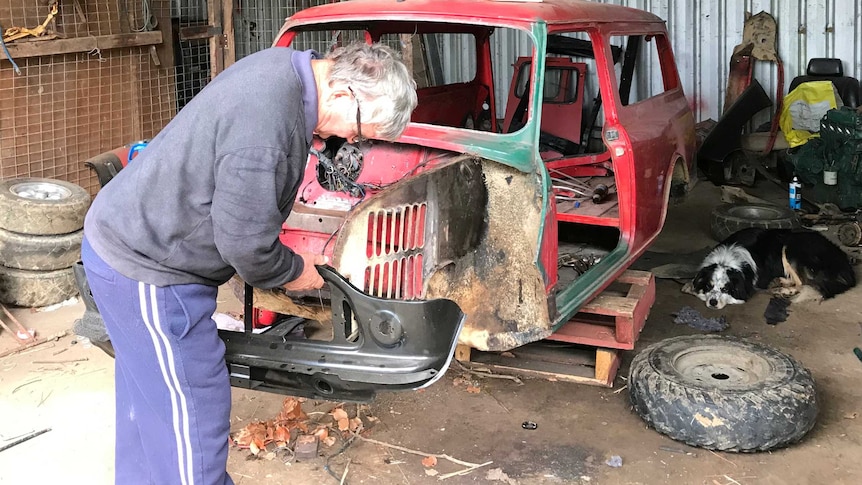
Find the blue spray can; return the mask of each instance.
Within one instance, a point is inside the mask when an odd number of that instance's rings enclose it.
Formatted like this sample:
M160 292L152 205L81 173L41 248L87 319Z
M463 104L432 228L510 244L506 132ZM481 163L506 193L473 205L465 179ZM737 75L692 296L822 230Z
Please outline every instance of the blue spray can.
M795 175L789 185L789 207L794 210L800 210L802 198L801 193L801 188L802 186Z

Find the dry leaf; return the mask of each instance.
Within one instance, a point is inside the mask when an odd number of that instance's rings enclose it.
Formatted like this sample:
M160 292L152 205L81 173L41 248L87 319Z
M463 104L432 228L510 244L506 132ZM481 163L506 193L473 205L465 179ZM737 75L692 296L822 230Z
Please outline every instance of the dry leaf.
M466 390L468 393L472 393L477 394L481 392L481 390L480 388L475 386L470 385L468 386L467 386Z
M257 440L262 443L266 440L267 432L266 423L256 422L247 425L236 433L233 438L234 441L239 447L244 448L249 447L253 440Z
M361 419L357 417L349 420L349 430L352 432L361 427L362 423Z
M339 421L342 419L347 419L348 415L346 411L345 411L341 408L334 408L330 413L335 421Z
M423 466L430 468L435 467L437 464L437 458L434 456L426 456L422 461Z
M277 426L274 431L273 436L274 441L278 442L282 442L282 443L290 441L290 432L287 427L281 426Z
M369 415L365 418L371 423L375 423L379 421L379 418Z
M346 418L339 419L338 422L338 429L341 431L345 431L349 429L349 419L345 417Z
M429 476L436 476L440 473L437 470L433 469L425 469L425 474Z
M313 435L318 437L319 440L324 441L329 436L328 433L328 428L324 427L320 427L312 433Z
M328 447L330 447L335 444L336 440L336 438L332 436L329 436L323 440L324 444Z
M258 455L263 447L263 444L258 445L258 444L257 440L255 440L250 443L249 448L252 454L256 456Z
M281 421L302 420L308 418L302 410L301 403L295 398L289 397L284 399L282 410L276 418L277 421Z

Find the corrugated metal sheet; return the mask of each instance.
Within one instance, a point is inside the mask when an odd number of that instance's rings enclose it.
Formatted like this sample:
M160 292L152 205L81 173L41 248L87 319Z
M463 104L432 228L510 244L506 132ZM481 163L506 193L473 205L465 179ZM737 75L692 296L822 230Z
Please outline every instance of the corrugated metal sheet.
M298 11L321 4L329 3L329 0L237 0L235 4L234 19L236 55L237 60L247 55L269 47L272 43L276 35L283 25L286 18Z
M758 1L748 0L722 0L702 1L680 0L597 0L601 3L623 5L648 11L665 19L685 92L690 101L697 120L718 119L722 112L731 55L735 46L741 42L746 11L755 14L763 10L774 16L778 25L778 52L784 64L784 95L793 77L804 74L809 59L815 57L837 57L844 61L845 74L862 80L862 3L857 0ZM530 43L525 34L507 30L502 46L494 52L495 75L506 85L511 76L511 64L517 55L529 55ZM777 89L778 78L776 64L756 61L754 75L774 100ZM651 88L643 83L660 82L658 77L636 79L635 89L641 92L651 92ZM755 116L754 125L768 121L771 115L766 110ZM460 63L458 56L446 56L449 62L443 67L453 69ZM505 100L505 93L497 92L497 100Z
M857 0L818 0L786 1L722 0L702 1L680 0L596 0L601 2L629 6L651 12L666 20L684 89L691 103L697 120L720 118L733 47L741 42L745 13L769 12L778 22L778 52L784 63L785 91L794 77L804 73L809 59L815 57L837 57L844 61L845 74L862 79L862 3ZM237 58L269 46L285 17L298 10L327 0L239 0L235 18ZM507 85L512 73L512 64L518 55L529 55L531 44L525 34L512 31L499 31L506 38L493 53L496 76L502 81L499 86ZM764 62L755 62L755 77L774 99L778 79L776 65ZM455 69L464 69L460 55L470 51L459 45L452 45L443 68L445 79L460 77ZM764 111L755 118L755 125L767 121L770 115ZM650 91L649 85L633 87L641 91ZM657 79L641 78L637 83L648 83ZM498 99L505 99L506 93L497 92Z
M816 57L835 57L844 60L845 75L862 78L862 4L857 0L754 1L750 0L689 1L683 0L622 0L602 2L624 5L649 11L665 19L685 91L692 104L696 119L719 118L722 110L730 59L734 47L742 41L743 24L746 11L755 14L763 10L775 17L778 25L778 52L784 64L785 94L792 78L804 73L809 59ZM778 79L775 64L757 61L755 65L755 77L774 100ZM769 115L764 112L754 119L756 124L767 120Z

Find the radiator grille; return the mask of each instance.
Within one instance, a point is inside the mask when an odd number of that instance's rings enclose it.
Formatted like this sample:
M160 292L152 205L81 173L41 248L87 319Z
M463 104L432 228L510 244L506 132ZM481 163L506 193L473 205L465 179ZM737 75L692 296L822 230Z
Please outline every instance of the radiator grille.
M423 257L427 203L420 203L375 211L369 214L368 223L368 242L366 252L367 261L364 292L380 297L396 299L414 299L423 297Z

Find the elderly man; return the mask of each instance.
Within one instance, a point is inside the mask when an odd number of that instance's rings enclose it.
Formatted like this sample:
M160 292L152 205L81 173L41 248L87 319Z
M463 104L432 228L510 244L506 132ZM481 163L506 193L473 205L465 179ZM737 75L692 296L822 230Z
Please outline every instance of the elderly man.
M226 468L231 394L223 346L211 317L216 308L217 287L236 273L252 286L297 291L319 288L324 284L314 265L327 263L323 255L297 254L279 242L279 229L292 208L303 174L313 134L356 140L366 137L392 140L401 135L417 102L415 84L406 68L393 51L382 45L357 44L337 49L322 60L312 51L273 48L248 56L220 74L160 132L140 155L99 192L87 216L82 256L90 286L116 351L116 484L231 484Z

